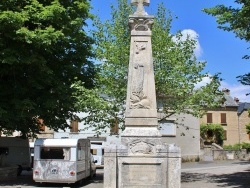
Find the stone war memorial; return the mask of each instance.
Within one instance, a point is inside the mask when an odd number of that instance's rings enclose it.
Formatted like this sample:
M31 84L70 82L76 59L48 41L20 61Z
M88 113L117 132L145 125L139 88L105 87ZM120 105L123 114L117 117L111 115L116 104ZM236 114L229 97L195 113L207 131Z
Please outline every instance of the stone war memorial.
M107 143L104 156L104 187L109 188L179 188L181 179L181 159L180 148L173 144L163 143L161 139L161 135L158 129L156 97L154 75L151 38L152 28L154 21L154 16L148 15L143 6L149 6L151 0L131 0L131 4L137 7L136 12L129 16L129 26L131 33L130 54L127 93L125 117L125 129L121 135L121 143Z

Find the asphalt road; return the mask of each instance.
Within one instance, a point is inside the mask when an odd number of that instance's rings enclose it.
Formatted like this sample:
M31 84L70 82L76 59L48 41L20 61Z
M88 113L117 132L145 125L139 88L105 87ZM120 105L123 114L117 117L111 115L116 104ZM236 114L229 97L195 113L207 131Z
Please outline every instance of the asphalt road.
M185 163L182 164L182 173L181 188L216 188L220 187L229 188L250 188L250 161L216 161L214 162ZM103 169L97 169L97 176L92 180L85 180L82 186L63 184L41 184L35 183L32 179L32 172L23 172L17 179L8 181L0 181L0 187L8 188L9 187L21 188L28 187L54 187L60 188L73 187L96 188L103 188Z
M186 163L182 164L182 177L181 188L216 188L220 187L229 188L250 188L250 161L216 161L214 162Z

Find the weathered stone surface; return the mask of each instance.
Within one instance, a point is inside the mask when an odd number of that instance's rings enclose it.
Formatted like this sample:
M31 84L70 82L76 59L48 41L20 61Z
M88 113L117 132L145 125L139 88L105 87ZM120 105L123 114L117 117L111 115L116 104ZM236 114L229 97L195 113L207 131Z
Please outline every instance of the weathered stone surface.
M172 144L171 145L163 144L160 140L144 137L146 138L139 138L133 137L128 139L126 145L120 144L116 146L112 144L109 149L105 149L104 172L104 187L107 188L117 187L121 188L126 187L141 187L156 188L154 187L163 188L180 188L181 166L181 161L180 148ZM116 148L116 151L113 149Z
M130 57L128 78L127 95L125 118L125 126L136 126L134 127L143 126L151 126L157 127L158 124L157 119L156 101L155 86L153 66L152 50L151 37L151 27L153 23L153 17L151 16L142 17L130 16L130 20L129 23L131 31L131 36Z
M160 137L161 135L159 131L155 127L151 128L147 127L143 128L133 127L125 127L127 128L123 131L122 135L122 139L127 137L132 137L130 136L135 137Z
M161 174L166 174L167 172L167 163L166 158L154 158L151 157L147 158L120 158L118 159L119 173L119 177L123 177L119 179L119 187L167 187L167 181L166 176L163 176L163 179Z

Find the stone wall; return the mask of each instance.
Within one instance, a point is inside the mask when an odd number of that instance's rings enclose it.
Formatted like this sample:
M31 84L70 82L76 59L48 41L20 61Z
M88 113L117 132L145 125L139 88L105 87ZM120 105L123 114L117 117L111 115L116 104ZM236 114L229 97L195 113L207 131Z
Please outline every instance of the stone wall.
M162 138L162 142L169 144L175 143L176 145L177 146L181 148L181 153L182 161L190 162L195 161L199 158L200 154L200 128L199 119L189 114L177 114L179 115L174 115L170 117L175 122L176 130L176 135L168 136L163 135Z
M243 150L213 150L213 154L214 160L232 160L236 159L241 160L250 160L249 155L245 149L241 149Z
M207 161L208 157L209 159L209 155L211 156L210 160L250 160L250 155L245 149L239 150L229 150L217 149L213 149L210 147L205 147L205 148L201 150L201 154L200 159L202 161Z

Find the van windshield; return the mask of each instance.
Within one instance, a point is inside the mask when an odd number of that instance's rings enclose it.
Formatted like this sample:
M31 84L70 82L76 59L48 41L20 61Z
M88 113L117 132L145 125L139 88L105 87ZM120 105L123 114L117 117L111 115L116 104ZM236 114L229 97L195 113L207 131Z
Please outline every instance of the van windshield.
M41 147L41 151L40 158L43 159L55 159L70 160L70 148L62 147Z

